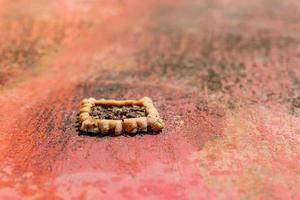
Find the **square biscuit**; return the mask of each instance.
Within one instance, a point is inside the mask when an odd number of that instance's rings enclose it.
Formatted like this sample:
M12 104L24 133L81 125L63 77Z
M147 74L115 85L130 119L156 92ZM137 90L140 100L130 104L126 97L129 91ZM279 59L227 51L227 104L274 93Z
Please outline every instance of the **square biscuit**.
M132 133L152 131L161 131L164 126L163 120L161 119L157 110L154 106L152 101L149 97L145 97L139 100L109 100L103 99L97 100L93 98L83 99L80 105L80 112L79 116L80 130L86 132L105 134L112 134L119 135L122 133ZM116 107L131 106L139 106L144 108L145 112L145 116L141 117L132 118L116 119L108 119L98 118L90 114L95 106L113 107L112 106Z

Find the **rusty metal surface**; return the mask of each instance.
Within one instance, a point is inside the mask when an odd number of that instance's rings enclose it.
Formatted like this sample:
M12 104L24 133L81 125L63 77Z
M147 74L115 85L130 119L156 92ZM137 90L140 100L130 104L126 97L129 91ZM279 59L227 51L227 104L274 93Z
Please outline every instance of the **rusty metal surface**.
M166 1L81 1L77 0L53 1L15 1L1 0L0 5L0 106L0 199L300 199L300 66L300 3L296 0L275 1L269 0L240 1L236 0ZM134 99L146 96L151 97L166 123L166 127L161 134L112 137L99 137L79 136L75 126L80 99L90 96L98 98Z

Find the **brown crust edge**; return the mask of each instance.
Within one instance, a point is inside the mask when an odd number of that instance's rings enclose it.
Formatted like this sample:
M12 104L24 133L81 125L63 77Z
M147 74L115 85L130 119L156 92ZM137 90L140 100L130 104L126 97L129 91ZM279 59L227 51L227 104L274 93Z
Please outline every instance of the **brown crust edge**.
M160 117L158 112L154 106L152 101L149 97L145 97L139 100L125 100L121 101L115 100L107 100L103 99L97 100L93 98L84 99L81 101L79 118L80 128L81 131L88 132L106 134L113 133L111 134L119 135L123 132L130 133L144 132L151 131L159 131L163 129L164 125L163 121ZM94 105L107 105L116 106L137 105L145 107L147 117L133 118L126 119L122 120L95 119L89 113Z

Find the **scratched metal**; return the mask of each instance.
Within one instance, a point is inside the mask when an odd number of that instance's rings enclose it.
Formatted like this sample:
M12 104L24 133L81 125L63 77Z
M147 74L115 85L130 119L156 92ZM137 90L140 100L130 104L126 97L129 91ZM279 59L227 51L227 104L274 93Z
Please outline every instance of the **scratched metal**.
M17 1L1 0L0 5L0 172L0 199L244 199L300 199L300 34L300 2L296 0L265 0L243 1L236 0L164 1L83 1L75 0L53 1L23 0ZM131 99L146 96L151 97L167 125L161 134L112 137L95 137L78 135L76 128L76 116L80 100L92 96L98 98Z

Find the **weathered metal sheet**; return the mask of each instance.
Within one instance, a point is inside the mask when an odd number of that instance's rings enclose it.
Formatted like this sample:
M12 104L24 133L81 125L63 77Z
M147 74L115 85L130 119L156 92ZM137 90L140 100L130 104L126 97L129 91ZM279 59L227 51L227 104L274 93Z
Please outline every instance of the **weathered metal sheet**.
M0 5L0 85L0 199L300 199L300 137L300 66L300 4L297 0L275 1L202 0L198 1L60 1L16 1L1 0ZM135 99L145 96L151 97L167 125L161 134L111 137L95 137L79 135L75 128L80 99L91 96L96 98Z

